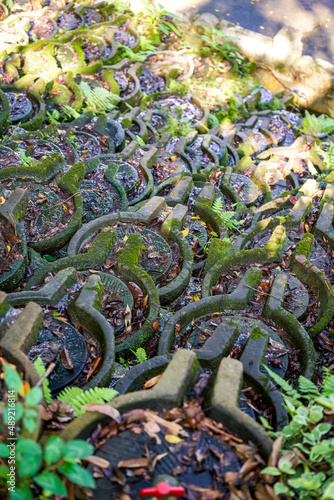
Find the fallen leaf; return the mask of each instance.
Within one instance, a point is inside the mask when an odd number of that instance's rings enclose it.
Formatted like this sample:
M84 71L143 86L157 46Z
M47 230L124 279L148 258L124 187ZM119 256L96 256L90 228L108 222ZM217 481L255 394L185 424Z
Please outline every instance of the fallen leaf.
M102 468L107 468L110 466L110 462L98 456L94 456L96 455L92 456L88 456L87 458L85 458L86 461Z
M185 237L189 234L189 230L187 227L186 229L182 231L182 235Z
M148 258L151 258L149 259L155 258L159 256L159 252L152 252L148 254Z
M94 361L92 366L87 374L86 379L87 382L92 375L98 366L101 361L101 357L97 357Z
M183 441L184 440L179 437L171 434L169 435L165 435L165 440L168 442L172 444L176 444Z
M162 376L162 374L161 374L152 378L146 382L145 383L143 387L146 389L153 387L159 381Z
M73 368L73 363L69 353L66 347L63 347L60 358L61 358L62 365L63 365L65 369L70 370L74 369Z
M121 468L133 468L144 467L148 467L149 463L149 459L146 457L144 458L137 458L126 460L121 461L118 463L118 467Z
M157 331L160 325L159 321L157 320L155 321L154 321L152 325L155 331Z
M119 411L115 408L107 404L93 403L92 403L82 406L82 408L88 411L95 411L97 412L108 416L114 420L118 423L122 422L121 421L121 415Z

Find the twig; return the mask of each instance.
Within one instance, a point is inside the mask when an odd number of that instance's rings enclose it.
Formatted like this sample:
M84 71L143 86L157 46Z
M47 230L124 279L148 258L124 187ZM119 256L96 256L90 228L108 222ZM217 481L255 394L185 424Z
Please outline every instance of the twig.
M7 211L8 214L12 221L14 226L15 235L17 238L17 233L15 221L11 214Z
M35 385L35 387L37 387L41 386L43 382L51 373L55 368L56 367L56 363L52 362L48 367L45 372L44 374L38 381Z
M278 298L278 297L272 295L272 294L265 292L262 290L258 290L258 289L246 284L246 288L247 287L258 292L263 294L274 298L278 300L282 300L282 298ZM298 299L291 297L291 299L300 303L301 305L302 303L302 301Z
M331 296L334 296L334 295L329 284L327 283L327 279L324 280L327 288L330 293Z
M90 192L94 191L103 192L105 191L98 189L92 189L88 190L85 190L79 191L75 193L65 200L62 201L50 207L48 207L40 210L42 211L49 210L57 206L61 205L65 203L75 196L85 192Z

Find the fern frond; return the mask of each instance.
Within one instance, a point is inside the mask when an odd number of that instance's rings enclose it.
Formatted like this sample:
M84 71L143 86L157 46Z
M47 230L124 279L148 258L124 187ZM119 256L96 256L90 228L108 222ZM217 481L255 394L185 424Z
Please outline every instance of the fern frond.
M334 375L329 372L329 370L325 370L324 368L325 377L326 377L323 382L322 393L323 395L328 396L334 394Z
M112 111L120 100L119 96L107 90L103 87L96 87L93 89L89 86L87 82L81 82L79 85L85 98L85 110L90 111L96 114L103 114Z
M61 401L70 403L77 398L77 396L81 394L83 391L81 388L77 387L66 387L57 397L57 399Z
M217 197L214 201L214 202L212 206L212 210L219 215L221 215L221 213L223 210L223 201L221 197ZM234 213L233 211L232 216Z
M306 396L310 396L319 395L319 393L318 389L314 383L310 380L302 376L300 376L298 380L298 387L300 392Z
M41 377L45 374L46 370L46 369L41 358L39 357L38 356L34 362L34 366L39 376L40 377ZM42 384L45 401L50 404L52 400L51 393L51 392L49 388L49 383L47 377L43 382Z
M310 132L315 134L320 133L331 133L334 129L334 120L328 116L323 114L317 117L315 115L311 114L306 110L304 119L302 121L300 129L302 133L308 133Z
M279 387L281 387L286 394L293 398L296 398L298 401L301 397L301 395L294 389L289 385L289 383L282 378L271 370L265 365L263 365L266 370L270 376Z
M110 401L119 394L114 389L106 388L95 387L85 391L77 387L70 387L72 388L67 388L56 398L61 401L68 402L72 407L75 411L77 416L84 414L86 411L82 406L93 403L102 404Z
M80 117L80 115L75 109L70 106L66 104L61 106L62 109L68 117L75 119L79 117Z

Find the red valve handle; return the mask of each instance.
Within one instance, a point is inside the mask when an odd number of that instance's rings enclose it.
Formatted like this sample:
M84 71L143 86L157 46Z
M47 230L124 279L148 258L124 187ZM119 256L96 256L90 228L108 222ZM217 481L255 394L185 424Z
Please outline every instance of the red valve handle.
M183 487L174 487L165 482L161 482L156 485L156 487L142 489L140 493L140 498L150 495L154 496L156 498L163 498L168 496L179 497L183 496L185 493L185 491Z

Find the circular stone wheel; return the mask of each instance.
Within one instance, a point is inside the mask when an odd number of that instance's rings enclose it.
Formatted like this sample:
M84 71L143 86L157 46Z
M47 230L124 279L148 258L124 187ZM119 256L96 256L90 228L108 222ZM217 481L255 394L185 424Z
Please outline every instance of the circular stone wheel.
M258 196L258 189L254 182L245 175L241 174L232 173L231 178L231 186L238 188L238 186L242 186L241 190L239 194L243 202L247 205L251 205L257 200Z
M11 108L10 115L10 121L13 123L26 120L32 115L33 109L32 104L28 97L25 94L21 93L8 92L6 94L9 101L10 107Z
M82 335L71 325L52 317L52 329L44 327L41 331L34 346L36 348L39 344L50 343L58 344L61 346L56 359L57 365L53 373L49 379L49 387L52 392L56 394L72 383L80 374L85 366L88 357L88 353L86 343ZM69 370L64 367L61 360L63 348L67 349L73 365L73 369ZM53 327L58 332L58 336L52 332Z
M153 231L146 229L144 229L138 232L143 238L143 249L142 258L139 265L148 273L155 282L161 281L168 271L173 261L173 256L170 247L163 237ZM128 235L134 232L132 228L124 226L116 229L116 234L119 239L123 239L125 235Z

